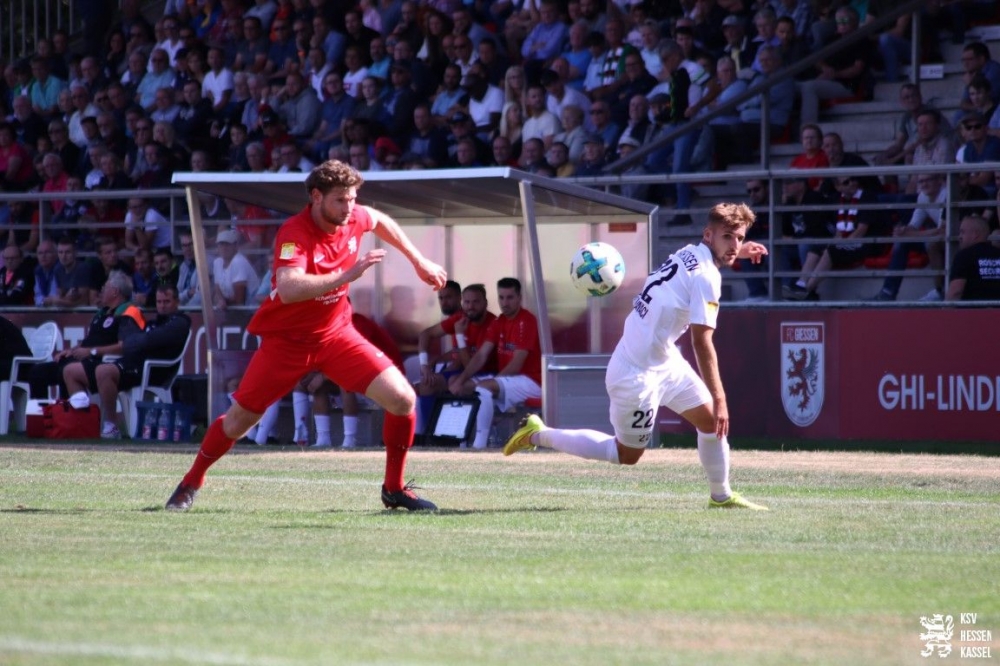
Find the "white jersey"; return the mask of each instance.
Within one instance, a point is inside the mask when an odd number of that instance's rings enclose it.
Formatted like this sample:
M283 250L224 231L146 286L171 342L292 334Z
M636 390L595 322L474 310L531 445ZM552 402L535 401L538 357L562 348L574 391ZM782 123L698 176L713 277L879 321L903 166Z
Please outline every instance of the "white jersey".
M721 292L721 276L710 249L702 244L685 246L671 255L665 263L647 277L642 290L633 303L633 310L626 319L622 336L615 349L615 356L621 356L634 367L653 370L663 367L673 358L679 358L676 342L692 323L716 328Z

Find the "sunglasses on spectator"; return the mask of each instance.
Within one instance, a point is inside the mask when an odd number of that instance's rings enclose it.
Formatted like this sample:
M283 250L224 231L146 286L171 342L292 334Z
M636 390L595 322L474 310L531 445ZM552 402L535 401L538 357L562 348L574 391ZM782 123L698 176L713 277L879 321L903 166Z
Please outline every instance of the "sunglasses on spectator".
M853 181L852 179L845 179L838 181L838 185L842 186L846 186L850 185Z
M964 126L966 130L978 130L983 128L983 123L966 123Z
M746 192L749 194L755 194L761 192L764 188L759 186L757 187L747 187Z
M836 19L836 21L835 21L837 25L847 25L851 23L851 19Z

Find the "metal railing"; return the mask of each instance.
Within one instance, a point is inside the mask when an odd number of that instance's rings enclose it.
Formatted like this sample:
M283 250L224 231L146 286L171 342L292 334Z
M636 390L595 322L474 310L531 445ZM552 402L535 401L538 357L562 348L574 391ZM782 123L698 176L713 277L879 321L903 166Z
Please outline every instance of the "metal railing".
M56 29L63 29L71 34L77 32L82 27L82 19L75 14L73 2L63 2L59 0L6 0L0 3L0 42L4 46L1 54L9 61L30 55L40 38L48 38Z

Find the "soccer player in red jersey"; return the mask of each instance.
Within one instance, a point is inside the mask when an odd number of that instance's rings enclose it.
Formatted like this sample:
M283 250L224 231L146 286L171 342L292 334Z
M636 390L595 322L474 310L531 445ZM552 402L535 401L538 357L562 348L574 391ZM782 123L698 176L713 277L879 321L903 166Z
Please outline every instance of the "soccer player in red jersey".
M386 410L383 433L387 457L381 497L385 507L432 511L437 506L418 497L403 481L406 454L413 441L415 421L415 394L408 381L391 360L358 332L351 323L352 310L347 297L350 283L384 259L386 249L374 249L359 257L358 251L363 233L370 232L402 253L411 262L419 278L437 290L446 284L446 270L423 256L391 217L373 208L356 205L357 190L364 180L354 168L332 159L314 168L305 182L310 204L280 227L276 236L271 295L252 318L247 330L263 339L257 352L253 355L226 414L212 422L193 464L165 506L169 510L187 510L191 506L209 467L222 457L258 420L269 404L287 394L306 373L316 369L347 391L362 393Z
M486 447L492 424L494 401L499 399L498 409L505 411L527 399L541 397L541 358L537 319L533 314L521 306L521 282L515 278L507 277L497 281L498 302L501 312L490 324L479 348L460 374L449 379L449 390L456 395L476 393L480 400L473 448L481 449ZM492 376L484 375L477 376L489 362L495 351L497 374Z

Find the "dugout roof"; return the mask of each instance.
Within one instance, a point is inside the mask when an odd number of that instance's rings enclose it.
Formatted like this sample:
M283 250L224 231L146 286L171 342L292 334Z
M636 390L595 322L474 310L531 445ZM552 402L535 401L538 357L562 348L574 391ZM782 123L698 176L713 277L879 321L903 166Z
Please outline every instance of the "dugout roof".
M493 168L364 172L365 184L359 189L359 202L379 208L403 224L518 224L524 220L521 185L530 184L536 222L541 223L556 223L560 221L612 223L636 221L637 216L648 217L655 209L654 205L510 168ZM175 173L174 184L291 214L299 211L308 202L303 185L306 174L258 174L213 172L195 173Z

